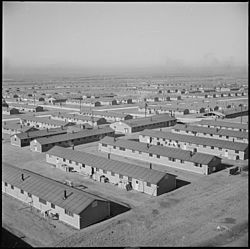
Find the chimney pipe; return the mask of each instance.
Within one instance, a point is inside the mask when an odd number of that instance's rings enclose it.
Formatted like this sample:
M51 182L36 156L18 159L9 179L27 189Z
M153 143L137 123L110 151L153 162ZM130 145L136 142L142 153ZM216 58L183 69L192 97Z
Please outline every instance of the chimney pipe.
M65 189L64 191L64 195L63 199L65 200L67 197L67 193Z
M22 181L24 181L24 174L22 172L21 177Z

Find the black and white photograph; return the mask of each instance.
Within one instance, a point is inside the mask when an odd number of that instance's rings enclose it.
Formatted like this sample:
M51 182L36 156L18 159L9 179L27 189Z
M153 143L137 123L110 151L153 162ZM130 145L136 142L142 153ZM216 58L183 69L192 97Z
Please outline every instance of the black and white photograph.
M1 248L62 247L114 247L129 248L152 247L248 247L249 186L248 145L248 27L248 2L176 2L34 1L2 1L2 225Z

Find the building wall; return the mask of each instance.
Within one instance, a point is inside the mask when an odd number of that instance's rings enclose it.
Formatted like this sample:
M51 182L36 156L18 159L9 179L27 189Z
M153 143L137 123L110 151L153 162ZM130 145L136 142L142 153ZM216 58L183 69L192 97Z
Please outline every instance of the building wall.
M36 112L40 112L43 111L43 107L42 106L38 106L37 108L36 106Z
M14 135L10 137L11 144L16 146L21 147L21 140L17 137Z
M218 139L229 141L245 143L248 143L248 139L246 138L241 139L241 138L227 136L221 135L222 136L215 134L211 134L205 133L205 134L200 132L196 132L196 136L203 137ZM195 134L191 131L185 132L187 131L181 130L178 131L174 129L170 130L175 133L187 135L190 135L195 136Z
M2 127L2 133L8 134L13 135L11 134L15 134L18 132L14 133L16 132L12 129L7 129Z
M16 129L10 129L2 128L2 132L8 134L12 135L17 134L23 132L23 131ZM33 127L29 127L31 128L27 131L27 129L25 132L31 131L35 131L39 130Z
M17 109L11 109L10 112L11 116L13 114L20 114L19 110Z
M63 158L57 157L53 155L46 154L46 162L50 164L54 165L58 168L61 168L60 165L65 164L74 168L74 170L81 174L81 173L86 175L86 174L90 176L92 173L92 167L91 167L87 165L83 166L82 164L78 163L73 161L70 163L68 159L65 158L65 161L63 161Z
M247 110L243 111L241 113L241 111L229 114L225 114L225 118L234 118L242 116L246 116L250 113L248 112L250 111Z
M64 162L63 158L57 157L53 155L50 155L46 154L46 162L51 164L56 165L57 168L60 168L60 165L65 164L74 168L74 170L80 173L91 176L92 174L92 169L94 173L94 174L92 178L95 180L100 181L100 177L104 175L106 177L109 179L109 183L114 184L119 184L121 180L123 183L123 188L125 188L125 185L129 183L128 176L123 175L122 180L120 177L118 173L112 172L115 174L113 175L112 176L111 171L107 171L105 172L101 169L97 169L89 165L85 165L84 169L80 163L76 166L76 162L72 161L71 164L67 158ZM132 183L132 188L140 192L144 192L144 193L156 196L158 193L156 189L158 187L154 184L150 184L152 185L149 187L146 182L133 178L132 177L131 185ZM175 183L172 182L174 181L169 181L169 183L167 183L167 189L166 186L162 186L161 192L166 192L171 190L175 188Z
M132 127L132 132L136 132L141 131L145 129L152 129L166 127L172 126L177 122L173 120L174 121L164 121L157 123L150 124L146 125L142 125L137 127Z
M221 126L217 125L212 125L198 124L200 126L213 128L226 129L231 130L240 131L242 130L240 128L226 127ZM242 131L244 131L248 132L248 129L243 129Z
M131 127L126 124L122 122L117 122L110 124L110 127L116 131L114 132L126 133L124 134L128 133L131 133L131 129L132 131Z
M96 200L90 204L81 214L80 212L80 229L81 229L95 223L99 222L104 219L110 216L110 202L100 201L101 200Z
M243 157L244 154L244 160L248 159L249 157L248 148L243 152L245 153L241 153Z
M132 150L126 149L124 150L126 151L119 150L119 148L114 149L113 146L108 145L107 147L102 146L101 142L99 145L98 149L101 151L109 153L113 153L125 157L129 157L137 159L151 163L161 164L166 166L184 170L206 175L208 171L207 169L207 165L198 166L194 166L193 162L184 161L181 164L181 160L177 159L174 160L176 161L170 161L168 157L160 156L160 158L157 158L157 156L153 154L151 158L148 153L141 153L141 155L138 151L132 152Z
M221 166L221 160L219 158L215 158L209 163L208 168L209 173L215 172L216 171L220 169L224 169L223 168L219 166Z
M133 119L133 116L131 115L127 115L123 118L120 119L125 120Z
M30 142L30 150L34 152L44 152L52 148L55 145L50 144L46 145L42 145L34 140ZM62 146L61 144L60 146Z
M84 124L88 123L86 124L97 126L97 125L106 124L106 119L102 118L99 119L99 120L92 122L91 120L87 120L77 119L77 117L67 118L54 116L53 118L52 116L52 119L66 122L73 122L80 125L80 124Z
M177 142L172 140L171 142L167 139L166 138L164 142L162 138L156 139L158 138L152 138L151 143L150 141L150 137L148 136L143 137L142 135L139 135L139 140L140 142L149 143L156 145L162 145L164 146L177 148L178 147L185 150L189 150L191 151L196 148L198 153L199 152L209 154L221 157L225 157L229 159L236 160L238 155L240 160L244 160L244 158L248 158L248 156L246 152L240 151L237 154L235 150L230 150L225 148L221 148L214 146L214 149L211 148L211 146L205 146L196 144L192 144L180 141ZM175 144L176 146L173 145Z
M9 115L10 115L10 111L4 110L2 110L2 114Z
M37 152L45 152L47 151L55 145L61 146L64 147L69 147L73 145L75 146L86 143L97 141L104 137L104 134L100 134L98 135L93 135L90 137L78 138L72 139L65 141L52 143L48 144L44 144L42 145L37 142L34 140L30 142L30 148L32 151L36 151L35 148L37 148ZM107 132L108 136L110 136L114 133L112 132L108 133Z
M27 120L22 122L24 125L36 127L37 128L49 128L47 129L53 128L57 128L61 127L61 125L57 125L44 123L38 122ZM29 122L29 125L28 124Z
M175 189L176 187L176 177L172 175L167 175L158 183L157 194L158 195L160 195L168 192Z
M162 122L146 125L142 125L134 127L130 127L130 126L122 122L116 122L112 124L110 124L110 127L116 131L116 132L127 133L137 132L141 131L145 129L153 129L157 128L173 126L176 122L177 121L162 121Z
M2 192L3 192L27 204L31 205L42 212L44 212L50 210L50 212L59 214L59 220L60 220L78 229L80 229L79 215L73 214L73 217L70 216L66 214L64 209L56 205L55 204L55 209L51 208L51 202L46 201L46 204L44 204L39 201L39 197L32 195L32 197L29 197L27 192L25 190L23 195L22 193L21 193L19 188L18 188L14 186L14 190L11 189L10 184L6 187L3 181L2 182ZM63 197L63 192L62 195Z

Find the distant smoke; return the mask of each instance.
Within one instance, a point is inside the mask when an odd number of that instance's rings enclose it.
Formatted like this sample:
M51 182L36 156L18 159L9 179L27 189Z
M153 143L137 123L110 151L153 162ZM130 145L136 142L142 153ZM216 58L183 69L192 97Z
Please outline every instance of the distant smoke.
M176 69L185 67L185 65L183 61L179 59L175 59L168 57L166 57L165 60L165 64L166 68L171 69Z
M211 67L217 66L221 63L220 62L216 56L212 53L208 53L204 55L202 60L201 63L202 66Z
M208 53L204 55L201 61L201 62L200 66L205 67L212 68L216 68L216 67L228 69L235 67L236 67L235 58L232 56L227 57L222 59L218 59L213 53Z

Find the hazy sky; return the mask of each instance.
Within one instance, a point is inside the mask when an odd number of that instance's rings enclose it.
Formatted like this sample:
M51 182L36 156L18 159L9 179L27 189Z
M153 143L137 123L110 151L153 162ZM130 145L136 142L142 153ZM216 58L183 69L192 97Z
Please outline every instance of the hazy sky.
M5 66L51 66L55 65L89 67L100 67L117 66L121 67L134 66L162 66L171 67L188 65L193 66L247 65L248 45L248 3L184 3L141 3L119 3L55 2L3 2L3 50Z

